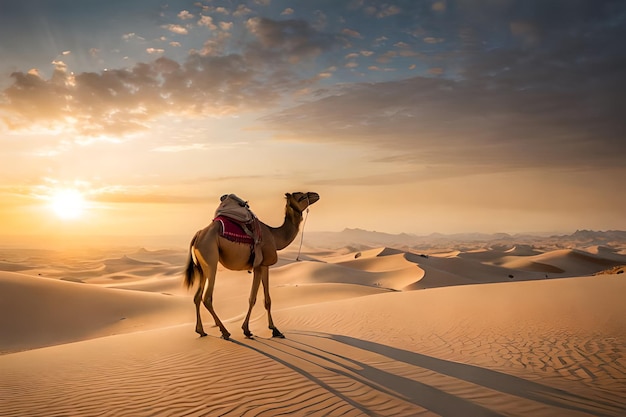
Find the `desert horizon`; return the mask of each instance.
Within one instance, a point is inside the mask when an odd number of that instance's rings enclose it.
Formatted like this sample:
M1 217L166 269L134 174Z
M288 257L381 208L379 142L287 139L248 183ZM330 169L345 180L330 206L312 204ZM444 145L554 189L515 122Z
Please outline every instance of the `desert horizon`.
M347 227L337 230L311 230L309 226L304 228L305 239L316 245L336 246L340 247L350 241L361 240L364 244L368 242L404 246L418 245L422 243L431 244L442 241L444 245L468 243L477 245L488 243L524 243L544 245L560 241L574 241L573 245L588 243L603 244L609 243L613 240L619 242L626 236L626 231L618 229L594 229L577 228L569 230L543 230L483 232L476 230L472 231L442 232L424 232L404 231L396 233L382 230L370 230L359 227ZM46 234L0 234L0 247L9 248L50 248L51 244L56 248L66 249L105 246L103 247L143 246L148 247L153 245L155 249L172 248L186 248L193 234L209 224L212 216L196 221L196 228L191 228L185 233L181 232L174 234L167 233L134 235L117 232L106 234L84 234L68 233ZM279 226L277 222L270 226Z

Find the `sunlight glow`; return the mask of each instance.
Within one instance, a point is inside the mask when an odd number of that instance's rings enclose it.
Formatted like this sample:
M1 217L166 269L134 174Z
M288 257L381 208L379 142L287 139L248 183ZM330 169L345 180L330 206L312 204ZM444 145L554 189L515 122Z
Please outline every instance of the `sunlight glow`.
M75 219L80 217L83 213L85 206L85 201L83 196L77 189L63 189L55 192L52 197L51 206L57 216L63 219Z

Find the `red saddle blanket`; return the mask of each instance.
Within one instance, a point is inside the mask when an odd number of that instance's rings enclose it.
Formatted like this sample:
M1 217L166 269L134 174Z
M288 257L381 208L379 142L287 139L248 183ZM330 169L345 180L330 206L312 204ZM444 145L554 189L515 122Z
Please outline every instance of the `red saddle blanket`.
M219 221L222 226L222 231L221 235L225 238L229 240L234 242L247 244L254 245L254 239L246 233L240 223L232 219L225 216L218 216L214 218L214 221Z

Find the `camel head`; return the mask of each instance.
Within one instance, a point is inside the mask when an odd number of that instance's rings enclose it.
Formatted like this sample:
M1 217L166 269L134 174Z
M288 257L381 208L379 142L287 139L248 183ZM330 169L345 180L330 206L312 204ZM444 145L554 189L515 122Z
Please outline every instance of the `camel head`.
M287 205L297 212L301 214L310 205L318 201L320 197L318 193L312 192L305 192L307 193L299 192L295 192L293 193L286 193L285 196L287 200Z

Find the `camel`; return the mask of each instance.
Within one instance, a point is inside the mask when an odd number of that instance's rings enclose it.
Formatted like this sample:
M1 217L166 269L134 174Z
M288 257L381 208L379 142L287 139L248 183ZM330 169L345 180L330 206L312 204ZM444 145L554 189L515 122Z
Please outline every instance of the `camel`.
M219 221L213 221L205 228L197 232L191 242L185 276L185 282L188 288L193 287L196 278L200 277L200 284L194 296L196 312L196 332L202 337L207 335L203 328L200 312L201 301L210 313L225 340L230 339L230 334L214 310L212 301L218 261L227 269L236 271L253 270L253 277L247 314L242 325L243 332L246 338L252 338L253 334L249 331L249 322L253 306L255 306L259 285L263 284L265 307L267 311L268 323L273 337L284 338L283 334L274 325L271 314L271 300L269 290L269 267L278 261L277 251L286 248L296 237L303 217L302 213L312 204L319 200L319 194L312 192L285 193L286 202L284 223L279 227L271 227L260 221L258 222L261 232L261 247L262 259L261 264L253 267L251 260L251 252L250 245L233 242L221 236L222 226Z

